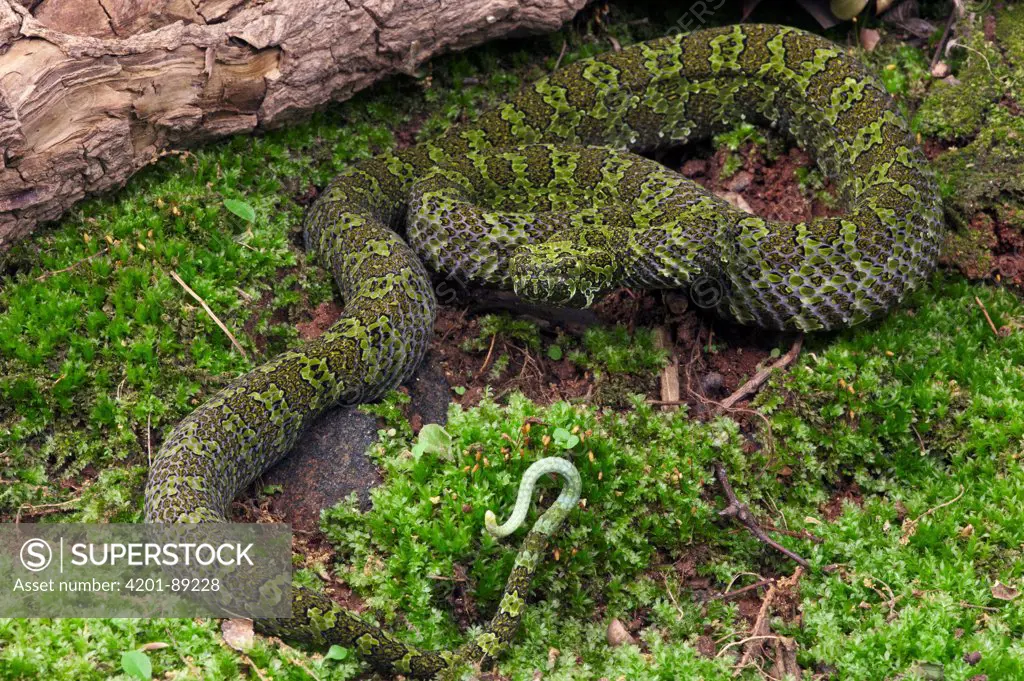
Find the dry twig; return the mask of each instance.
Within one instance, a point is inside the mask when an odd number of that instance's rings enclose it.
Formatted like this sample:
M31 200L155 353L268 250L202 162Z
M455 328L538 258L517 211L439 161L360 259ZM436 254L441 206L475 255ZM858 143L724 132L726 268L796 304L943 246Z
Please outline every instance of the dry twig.
M70 271L81 265L107 253L108 249L109 248L105 247L91 255L81 259L64 268L57 270L44 273L36 278L36 282L41 282L55 275Z
M987 322L991 329L994 335L998 336L999 338L1000 334L989 314L986 307L979 297L975 296L975 301L978 306L982 311L985 317Z
M659 326L655 331L655 344L669 355L669 360L660 375L660 403L664 405L671 405L680 403L679 361L674 352L669 331L663 326Z
M45 504L33 505L26 503L22 504L17 510L15 518L15 524L19 524L23 510L27 511L30 517L55 513L63 512L70 506L81 501L81 497L77 497L65 501Z
M776 581L775 578L767 578L733 591L726 591L714 598L721 600L730 600L742 596L742 595L766 586L773 587Z
M714 469L716 478L729 503L726 508L719 512L720 516L735 519L745 526L758 540L785 555L805 569L811 569L808 561L799 555L783 546L769 537L756 521L748 506L739 501L729 482L723 465L719 462L714 462Z
M792 576L781 580L776 584L772 584L763 600L750 635L745 641L744 652L736 668L737 674L745 667L752 663L754 656L763 653L763 642L767 640L778 640L779 637L770 634L770 613L776 597L780 592L788 591L796 585L803 573L803 568L798 567Z
M558 70L565 55L567 50L567 41L563 40L563 44L561 48L560 52L552 69L553 72Z
M789 351L773 364L760 370L756 374L720 403L722 408L727 410L732 408L735 404L757 392L770 376L774 370L785 368L794 362L799 355L802 347L803 335L801 334L795 340Z
M959 13L955 5L949 17L944 31L937 46L929 66L929 73L936 65L941 57Z
M483 363L477 373L474 379L478 379L484 372L490 364L497 337L497 334L492 334L491 340L488 351Z
M918 523L923 519L935 512L956 502L965 495L965 487L961 484L959 493L952 499L927 510L915 519L911 520L905 520L902 527L903 532L900 541L905 546L916 531Z
M199 303L209 316L215 323L227 336L233 345L246 360L249 360L248 355L228 328L223 323L200 296L187 285L175 271L171 270L170 275L179 285Z

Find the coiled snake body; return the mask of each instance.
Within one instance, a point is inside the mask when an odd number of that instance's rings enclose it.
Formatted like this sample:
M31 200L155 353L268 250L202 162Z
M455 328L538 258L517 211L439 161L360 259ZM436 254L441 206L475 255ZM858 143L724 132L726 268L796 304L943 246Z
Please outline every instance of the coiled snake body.
M660 39L572 64L533 84L471 124L459 125L432 142L355 164L333 181L310 211L305 224L307 244L332 270L346 304L344 316L319 338L248 372L204 404L173 430L154 459L146 491L146 519L150 522L221 522L231 499L289 450L305 426L331 404L372 401L410 376L424 354L434 320L435 300L424 265L472 284L512 288L525 298L583 306L612 287L677 288L705 278L718 286L717 311L738 321L769 328L811 330L847 327L886 312L923 281L935 263L941 215L938 193L905 120L881 86L841 48L815 35L779 26L749 25L705 30ZM648 152L712 134L743 120L779 127L814 155L820 168L832 179L848 209L847 214L790 225L745 214L659 165L624 151ZM528 534L491 627L454 653L417 651L310 590L297 590L291 619L261 621L263 630L290 638L349 645L381 671L429 677L456 665L497 655L514 636L531 576L547 542L579 495L578 475ZM549 466L572 481L571 464L558 460Z

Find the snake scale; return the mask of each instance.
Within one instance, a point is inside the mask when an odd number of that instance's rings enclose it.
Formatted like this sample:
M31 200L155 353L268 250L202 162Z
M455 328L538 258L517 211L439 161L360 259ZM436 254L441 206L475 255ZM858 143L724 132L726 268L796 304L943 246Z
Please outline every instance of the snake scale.
M147 522L223 522L229 501L287 452L307 424L331 404L373 401L411 375L425 353L435 313L435 298L425 266L473 285L511 288L527 299L584 306L612 287L679 288L705 277L719 287L718 313L740 322L775 329L810 330L844 328L887 312L927 277L935 262L941 218L939 194L904 117L878 82L846 50L814 34L774 25L742 25L666 37L574 63L528 86L474 122L457 126L430 142L353 164L325 189L305 219L306 244L332 271L345 302L344 315L322 336L243 375L192 413L171 432L154 459L146 491ZM848 208L844 215L791 224L750 216L639 154L713 135L742 121L779 128L811 153ZM551 536L579 496L579 478L564 459L531 470L534 477L550 469L570 480L562 494L528 533L491 626L453 653L419 651L310 590L297 589L291 619L260 621L261 630L293 639L350 646L381 672L427 677L498 655L514 638L530 580ZM532 480L516 512L524 516Z

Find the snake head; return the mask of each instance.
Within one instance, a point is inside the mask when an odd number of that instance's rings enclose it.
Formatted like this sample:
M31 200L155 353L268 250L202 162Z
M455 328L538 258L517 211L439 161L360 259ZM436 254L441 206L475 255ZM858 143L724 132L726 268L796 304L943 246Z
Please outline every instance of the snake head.
M582 308L588 307L599 297L613 288L621 278L621 268L615 254L606 249L559 240L521 246L509 260L509 271L516 294L531 302Z

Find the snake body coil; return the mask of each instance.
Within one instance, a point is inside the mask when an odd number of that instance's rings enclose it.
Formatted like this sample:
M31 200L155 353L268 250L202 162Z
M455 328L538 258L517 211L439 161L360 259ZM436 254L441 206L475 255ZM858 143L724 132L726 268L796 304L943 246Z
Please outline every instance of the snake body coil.
M572 64L528 87L472 124L454 127L435 141L355 164L333 181L310 211L305 224L307 243L332 270L346 304L344 316L318 339L250 371L205 403L173 430L155 458L146 491L146 519L150 522L222 522L230 500L289 450L305 426L331 404L371 401L409 377L423 356L434 320L435 300L424 265L472 284L513 288L526 298L583 306L612 287L676 288L707 279L718 293L716 307L724 316L761 327L808 330L846 327L885 313L923 281L935 263L941 215L938 193L905 121L882 87L845 50L815 35L779 26L749 25L707 30L664 38ZM845 215L792 224L747 215L652 162L633 155L711 135L742 120L777 126L813 154L849 208ZM513 637L531 576L548 537L567 514L562 503L543 515L526 539L491 627L456 653L419 652L342 609L324 596L298 589L291 619L262 622L263 629L283 636L352 646L379 670L428 677L460 663L496 655Z

